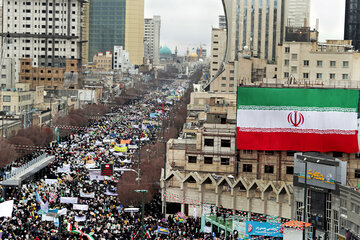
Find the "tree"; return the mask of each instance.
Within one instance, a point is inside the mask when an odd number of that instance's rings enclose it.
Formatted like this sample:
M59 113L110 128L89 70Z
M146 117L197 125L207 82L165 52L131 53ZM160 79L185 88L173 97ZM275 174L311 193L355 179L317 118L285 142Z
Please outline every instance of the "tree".
M1 168L14 161L15 161L18 155L13 145L11 145L8 141L4 140L0 142L0 168Z

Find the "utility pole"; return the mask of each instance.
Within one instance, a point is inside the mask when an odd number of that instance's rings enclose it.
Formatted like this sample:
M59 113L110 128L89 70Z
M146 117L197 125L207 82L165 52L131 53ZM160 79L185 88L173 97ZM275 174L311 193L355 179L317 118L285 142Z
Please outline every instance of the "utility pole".
M164 120L162 124L163 125L163 129L162 134L163 132L162 139L158 141L165 144L164 145L164 163L163 170L164 168L163 181L163 190L164 188L163 197L163 217L166 218L166 186L166 155L167 151L166 146L166 141L164 137L164 131L165 127L164 124Z
M149 191L145 190L135 190L135 192L140 193L142 193L142 207L141 214L142 212L141 217L141 239L143 240L144 238L145 229L144 226L144 216L145 200L145 194Z
M139 144L138 151L139 149L138 156L138 185L140 184L141 178L141 136L140 136L139 140Z
M303 202L304 207L303 216L303 240L306 240L306 234L305 229L306 231L305 227L306 219L307 198L307 170L308 172L307 167L307 158L302 159L304 160L305 164L305 172L304 189L304 198Z

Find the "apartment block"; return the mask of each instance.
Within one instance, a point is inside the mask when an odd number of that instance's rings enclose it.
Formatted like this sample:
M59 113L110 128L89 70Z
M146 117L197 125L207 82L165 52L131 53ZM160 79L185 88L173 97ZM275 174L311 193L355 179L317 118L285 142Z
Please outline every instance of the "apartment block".
M159 65L160 59L160 38L161 20L160 16L153 16L153 18L146 18L145 20L145 24L144 45L144 54L145 60L155 65Z
M64 1L60 0L48 1L34 0L36 1L22 0L9 0L3 2L2 44L6 35L10 35L11 41L7 46L5 58L14 60L13 72L12 76L18 83L20 74L20 58L28 58L33 59L32 63L32 67L60 67L65 66L66 59L80 59L80 52L79 41L81 38L81 20L82 6L85 1L75 0Z

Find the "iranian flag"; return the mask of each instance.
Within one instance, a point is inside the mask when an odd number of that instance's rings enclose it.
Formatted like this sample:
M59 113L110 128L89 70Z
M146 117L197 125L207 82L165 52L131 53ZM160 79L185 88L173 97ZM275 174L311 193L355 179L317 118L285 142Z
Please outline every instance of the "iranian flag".
M239 87L237 101L237 148L245 150L278 150L311 151L327 152L334 151L353 153L359 151L357 136L357 115L359 96L359 90L335 89L313 89L273 88L255 88Z

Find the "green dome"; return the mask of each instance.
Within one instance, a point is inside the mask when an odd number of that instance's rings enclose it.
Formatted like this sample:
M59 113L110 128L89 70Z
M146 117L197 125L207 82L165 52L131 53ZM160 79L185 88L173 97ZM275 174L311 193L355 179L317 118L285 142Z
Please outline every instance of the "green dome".
M160 54L163 55L171 55L172 54L171 50L167 47L165 46L160 49Z

